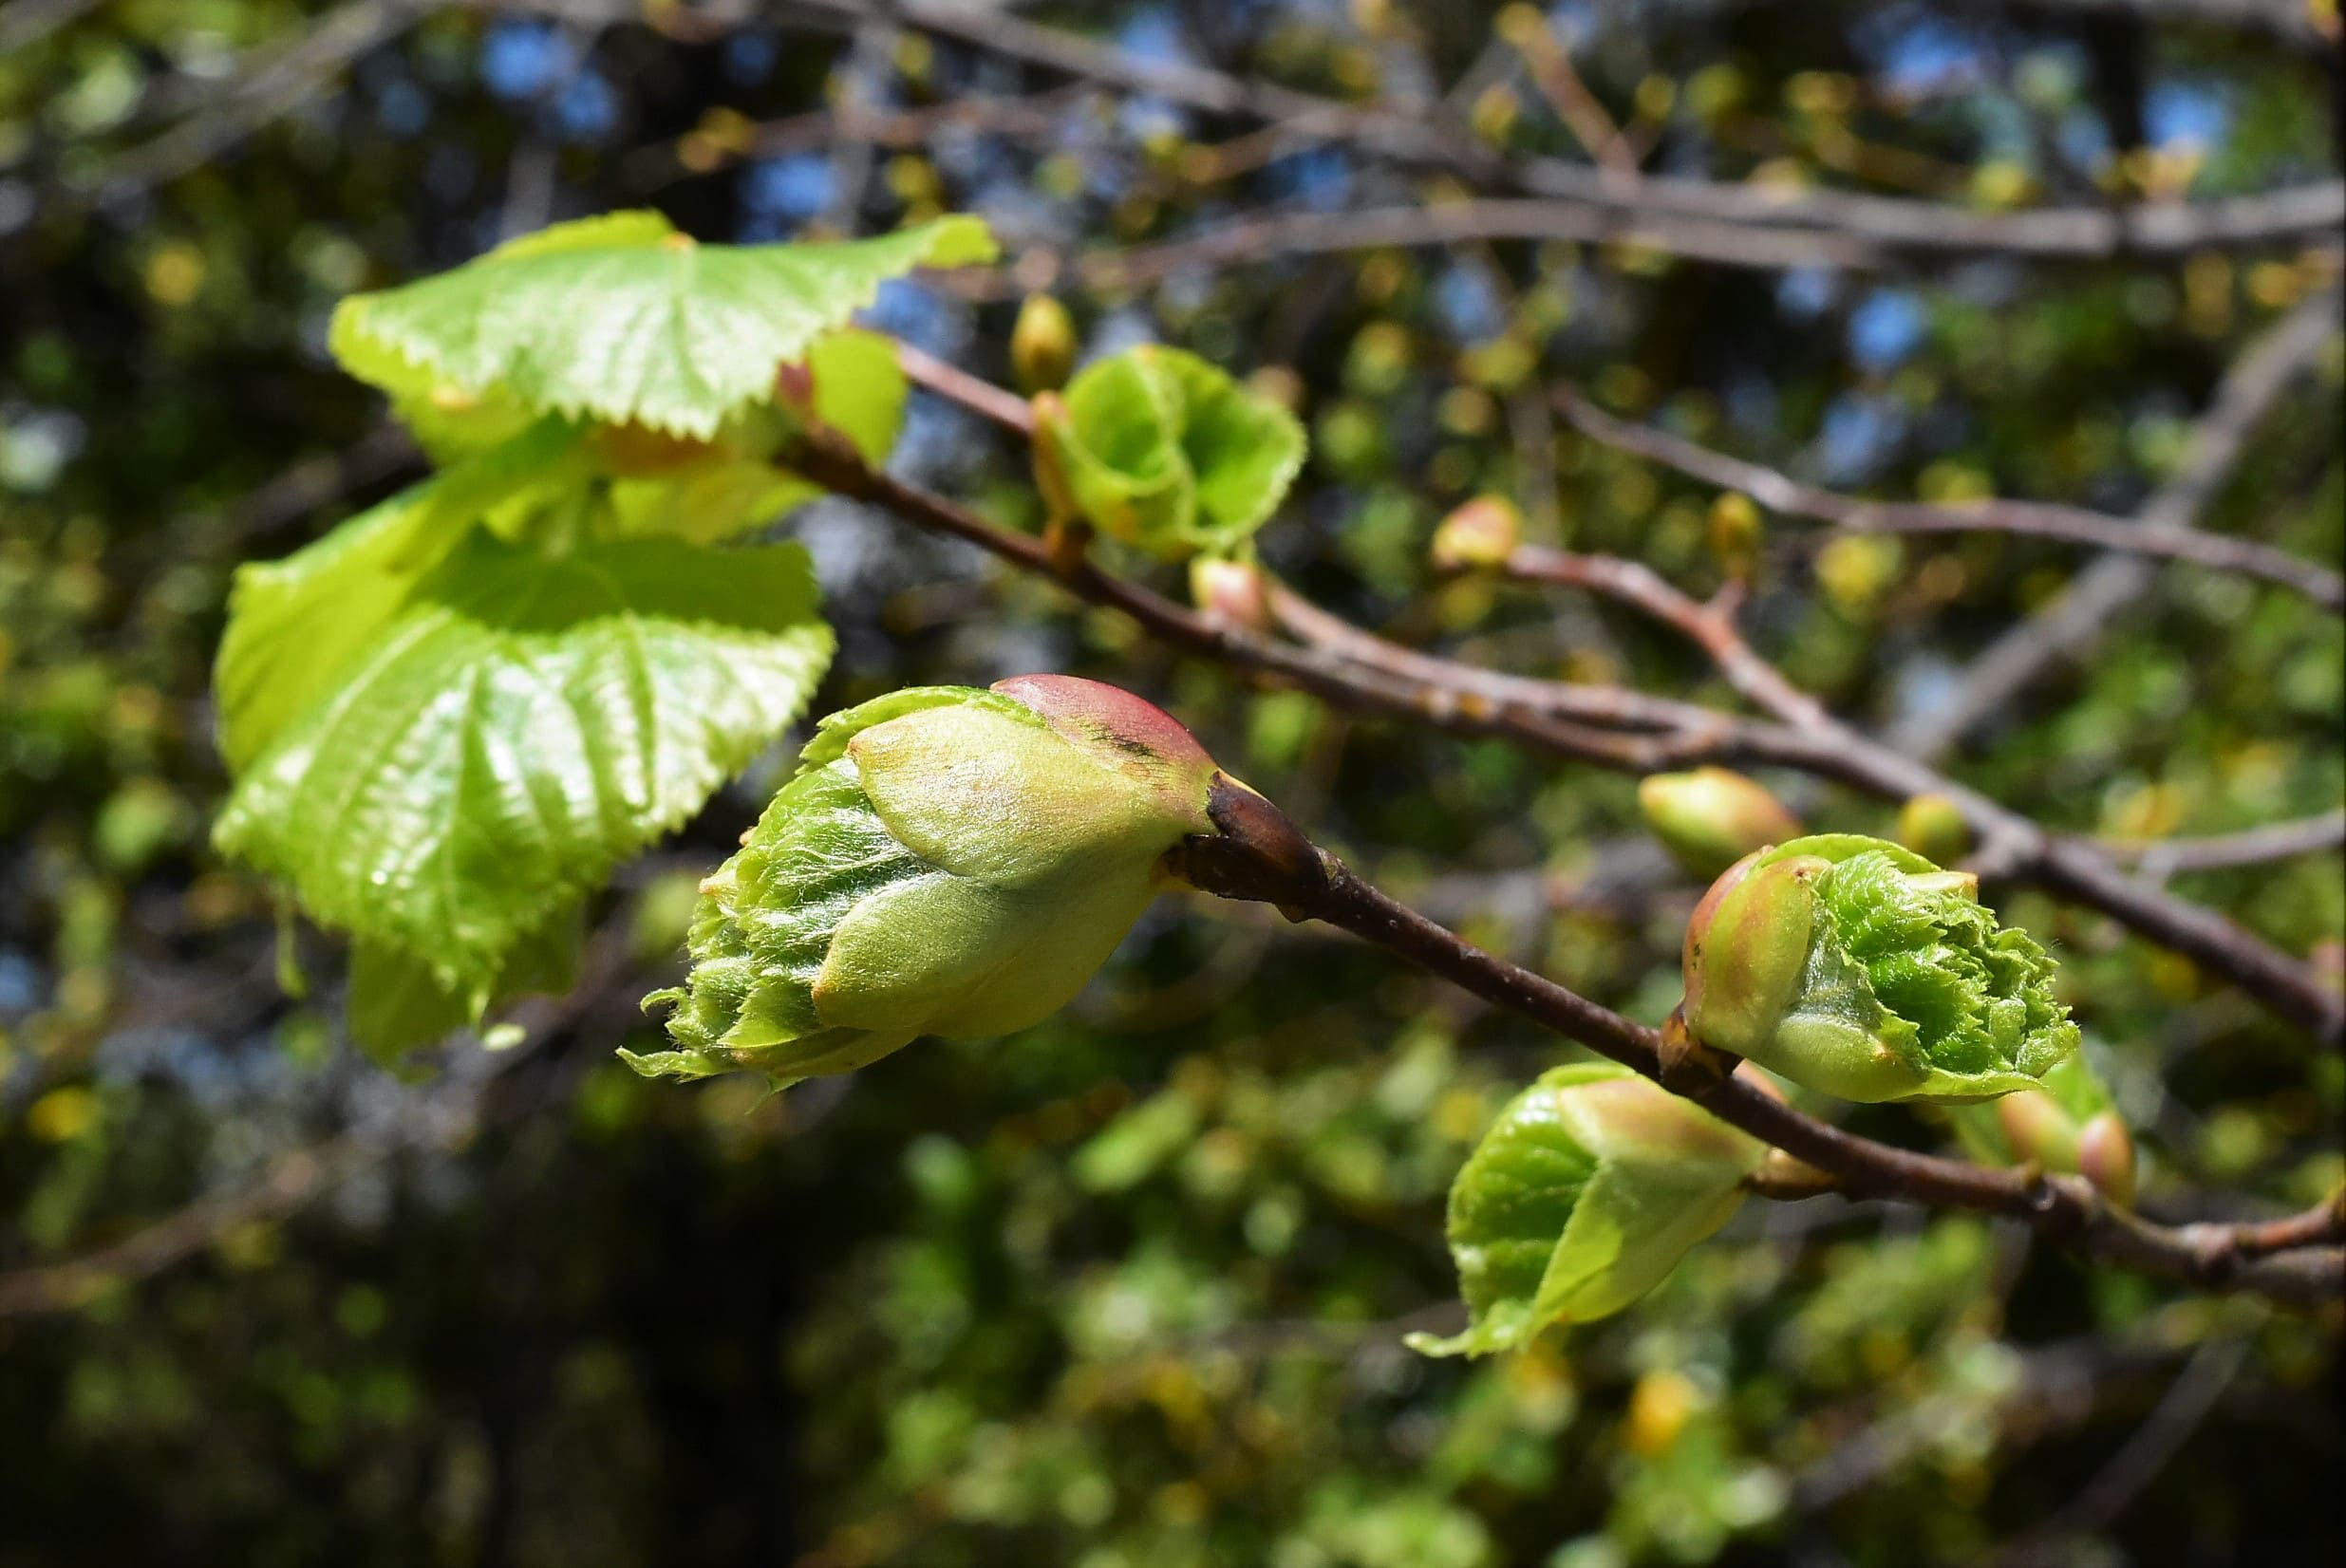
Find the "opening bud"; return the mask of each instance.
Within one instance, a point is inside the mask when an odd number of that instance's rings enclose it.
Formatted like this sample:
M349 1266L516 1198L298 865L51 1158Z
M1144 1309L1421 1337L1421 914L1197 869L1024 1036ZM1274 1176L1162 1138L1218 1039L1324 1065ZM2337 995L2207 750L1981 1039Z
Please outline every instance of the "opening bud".
M687 1077L755 1069L782 1083L856 1069L925 1034L967 1039L1026 1028L1065 1005L1107 958L1167 880L1166 855L1190 835L1211 831L1207 801L1217 769L1188 731L1157 708L1114 686L1063 676L1033 675L977 688L909 688L823 719L798 766L733 856L704 882L688 938L692 963L684 985L646 998L672 1008L666 1026L678 1049L626 1058L642 1073Z
M1677 862L1694 876L1715 878L1736 860L1755 850L1801 835L1801 822L1765 788L1744 775L1717 766L1703 766L1688 772L1649 775L1639 783L1639 801L1650 829Z
M1686 1025L1701 1042L1748 1058L1806 1087L1851 1100L1978 1100L2041 1086L2046 1073L2076 1052L2079 1033L2054 994L2052 961L2023 930L2001 926L1977 901L1976 878L1949 871L1897 845L1858 835L1815 835L1748 856L1722 874L1689 921L1683 955Z
M1925 793L1910 797L1902 804L1897 819L1896 833L1899 843L1928 859L1944 865L1960 860L1969 853L1973 843L1970 828L1959 805L1942 794Z
M1721 1226L1743 1200L1742 1181L1760 1166L1766 1147L1623 1067L1606 1063L1554 1068L1509 1103L1459 1172L1449 1198L1448 1237L1470 1314L1469 1328L1447 1340L1413 1335L1411 1347L1432 1355L1474 1354L1521 1348L1551 1325L1590 1321L1622 1309L1661 1280L1689 1249Z
M1009 339L1010 364L1016 383L1028 394L1057 390L1065 384L1074 368L1077 345L1075 327L1067 308L1054 296L1036 292L1024 298Z
M1466 501L1448 513L1436 527L1430 551L1431 564L1439 570L1494 569L1504 565L1522 541L1523 518L1519 508L1509 498L1495 495L1482 495Z

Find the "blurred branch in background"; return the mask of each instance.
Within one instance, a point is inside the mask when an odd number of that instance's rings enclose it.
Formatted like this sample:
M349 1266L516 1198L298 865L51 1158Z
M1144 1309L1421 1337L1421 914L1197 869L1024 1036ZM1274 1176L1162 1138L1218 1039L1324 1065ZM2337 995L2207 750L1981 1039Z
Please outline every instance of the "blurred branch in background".
M2005 632L1974 659L1960 686L1946 699L1892 729L1890 744L1928 760L1943 756L1984 721L2006 711L2018 694L2046 670L2089 649L2111 616L2145 593L2156 579L2156 568L2137 555L2120 553L2096 559L2032 617ZM2191 434L2175 470L2140 510L2139 525L2168 535L2192 529L2237 465L2255 428L2337 330L2340 294L2330 291L2309 296L2255 340L2227 371Z

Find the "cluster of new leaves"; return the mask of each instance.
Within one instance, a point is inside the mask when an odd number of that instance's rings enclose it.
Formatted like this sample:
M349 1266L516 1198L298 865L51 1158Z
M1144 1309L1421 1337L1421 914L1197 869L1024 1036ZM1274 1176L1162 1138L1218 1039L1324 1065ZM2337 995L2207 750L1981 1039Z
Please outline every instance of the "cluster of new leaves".
M834 647L804 550L795 545L722 546L812 493L770 459L798 420L821 420L876 461L892 443L906 390L889 345L846 326L884 282L915 267L984 260L993 248L981 224L956 217L858 244L736 248L697 245L654 214L627 213L560 225L417 285L345 301L332 325L333 351L353 373L383 388L441 469L287 560L241 569L216 669L221 741L235 785L215 831L219 847L286 885L310 915L354 937L352 1022L363 1042L385 1052L431 1038L523 989L560 988L574 957L576 908L619 862L682 821L798 716ZM797 364L798 403L777 397L778 374Z
M1083 520L1110 536L1167 559L1237 551L1274 512L1305 458L1306 439L1291 413L1193 354L1151 344L1093 364L1076 376L1061 394L1037 398L1036 460L1038 480L1056 513Z
M2080 1033L2054 994L2052 961L2024 930L2001 926L1977 900L1977 879L1938 867L1900 846L1859 835L1813 835L1756 852L1721 876L1690 924L1685 951L1686 1021L1696 1036L1822 1092L1857 1101L1980 1099L2036 1088L2047 1073L2076 1051Z

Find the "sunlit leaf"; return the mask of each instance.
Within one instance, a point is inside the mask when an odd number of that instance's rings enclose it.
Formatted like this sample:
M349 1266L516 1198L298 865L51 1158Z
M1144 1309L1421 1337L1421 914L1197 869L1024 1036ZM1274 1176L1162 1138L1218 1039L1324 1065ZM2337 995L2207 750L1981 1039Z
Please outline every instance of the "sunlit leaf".
M331 692L285 727L239 779L215 831L220 849L291 885L312 917L420 960L476 1010L521 937L603 881L613 866L697 811L714 788L796 719L833 648L804 550L793 545L715 551L666 539L605 540L551 559L476 531L452 553L336 680Z
M1623 1068L1598 1064L1552 1069L1509 1104L1458 1173L1449 1199L1448 1235L1471 1320L1466 1332L1445 1340L1415 1335L1412 1347L1433 1354L1476 1354L1521 1347L1549 1326L1588 1321L1617 1312L1662 1279L1688 1249L1723 1224L1742 1199L1739 1184L1758 1164L1764 1146Z
M565 225L516 241L460 268L398 289L347 298L335 312L329 345L350 372L392 394L403 406L514 401L521 407L707 439L736 411L772 400L775 373L873 300L881 283L922 266L950 266L989 260L995 248L981 221L958 215L860 242L742 247L697 244L652 213L622 213Z

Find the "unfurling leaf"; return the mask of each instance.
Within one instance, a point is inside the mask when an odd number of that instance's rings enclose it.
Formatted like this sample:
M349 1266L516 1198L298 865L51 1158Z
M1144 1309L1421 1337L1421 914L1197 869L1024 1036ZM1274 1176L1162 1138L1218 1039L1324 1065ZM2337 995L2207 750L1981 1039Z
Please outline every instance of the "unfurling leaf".
M1744 855L1800 835L1801 824L1765 787L1743 775L1718 766L1703 766L1688 772L1649 775L1640 782L1638 796L1645 819L1658 839L1680 866L1696 877L1714 878Z
M422 969L474 1018L502 991L517 949L607 877L612 867L699 810L711 792L796 719L833 648L804 550L795 545L716 551L666 539L596 540L552 557L474 530L395 605L376 605L373 628L302 701L271 701L246 719L235 786L215 830L219 849L291 886L313 919L354 934L375 961L393 957ZM290 630L246 658L290 680L305 651Z
M1791 841L1739 861L1714 884L1688 924L1684 948L1685 1022L1695 1037L1818 1091L1852 1100L1975 1100L2033 1088L2077 1049L2078 1031L2053 992L2054 962L2025 931L2000 925L1976 899L1976 881L1885 841L1854 835L1821 835Z
M1593 1063L1552 1069L1508 1104L1460 1171L1449 1194L1448 1238L1471 1319L1465 1332L1447 1339L1413 1335L1412 1347L1428 1354L1475 1354L1522 1348L1549 1326L1590 1321L1619 1311L1658 1283L1689 1249L1722 1226L1743 1199L1742 1183L1765 1157L1765 1146L1622 1066Z
M1063 393L1037 398L1037 479L1048 496L1106 534L1170 560L1207 551L1226 554L1251 535L1275 511L1304 459L1305 437L1292 414L1200 358L1177 349L1147 345L1085 367Z
M626 212L568 223L510 242L461 267L391 290L352 296L337 308L328 342L337 358L356 376L385 389L423 432L452 442L451 420L475 417L493 427L512 418L552 413L708 440L743 409L773 401L775 375L873 300L881 283L922 266L950 266L992 259L995 248L981 221L958 215L867 240L825 245L704 246L676 232L655 212Z
M689 937L692 964L685 985L646 999L673 1007L666 1025L679 1049L628 1059L645 1073L697 1077L747 1068L782 1082L856 1069L925 1035L973 1038L1019 1031L1064 1006L1105 961L1166 881L1165 856L1190 835L1212 831L1206 803L1216 767L1188 733L1158 709L1117 688L1072 678L1039 674L978 688L911 688L829 717L739 851L706 881Z

